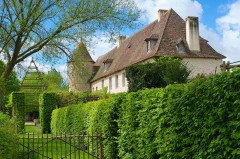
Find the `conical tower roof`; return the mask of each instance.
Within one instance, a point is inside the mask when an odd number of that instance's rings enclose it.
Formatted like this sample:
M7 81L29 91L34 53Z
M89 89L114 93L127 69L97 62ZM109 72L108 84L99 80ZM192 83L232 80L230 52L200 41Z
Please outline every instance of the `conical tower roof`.
M77 62L81 61L90 62L94 62L94 61L90 55L84 43L82 42L80 43L79 43L73 54L71 59L70 62Z

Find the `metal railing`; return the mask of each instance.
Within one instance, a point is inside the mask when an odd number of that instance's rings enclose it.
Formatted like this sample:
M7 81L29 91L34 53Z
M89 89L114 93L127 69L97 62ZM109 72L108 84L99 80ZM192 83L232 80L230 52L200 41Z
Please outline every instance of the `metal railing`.
M18 158L21 159L103 159L103 146L101 134L97 133L96 134L76 133L61 133L49 134L31 133L19 134L18 145Z

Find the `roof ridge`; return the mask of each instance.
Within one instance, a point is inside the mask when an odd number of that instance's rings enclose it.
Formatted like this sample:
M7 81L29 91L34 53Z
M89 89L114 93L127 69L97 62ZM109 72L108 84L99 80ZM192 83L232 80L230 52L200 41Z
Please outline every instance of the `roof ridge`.
M154 54L152 55L155 56L157 54L158 50L160 47L162 40L162 38L165 32L168 21L169 23L169 18L171 14L173 9L171 8L168 12L170 13L165 13L169 15L168 16L164 26L163 32L160 38L160 41L158 46Z

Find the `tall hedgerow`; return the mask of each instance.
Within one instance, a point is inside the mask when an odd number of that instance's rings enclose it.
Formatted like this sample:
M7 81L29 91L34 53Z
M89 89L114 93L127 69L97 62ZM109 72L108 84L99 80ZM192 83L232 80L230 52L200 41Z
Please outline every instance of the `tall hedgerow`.
M44 133L52 131L51 130L51 118L52 112L56 107L56 94L54 93L42 93L44 94L40 94L39 99L39 109L40 119L40 123L42 128L42 132Z
M224 73L207 78L198 78L187 84L176 84L170 85L164 88L147 89L136 92L115 95L111 98L85 104L71 106L68 108L54 110L53 115L57 118L66 120L61 125L62 127L70 125L75 129L93 132L99 131L102 133L104 144L104 154L107 159L123 158L124 159L133 159L137 158L141 159L172 158L218 158L222 159L229 158L240 158L239 153L240 125L239 121L240 107L240 70L234 70L234 72ZM77 118L79 124L73 125L75 122ZM69 118L74 115L74 120Z

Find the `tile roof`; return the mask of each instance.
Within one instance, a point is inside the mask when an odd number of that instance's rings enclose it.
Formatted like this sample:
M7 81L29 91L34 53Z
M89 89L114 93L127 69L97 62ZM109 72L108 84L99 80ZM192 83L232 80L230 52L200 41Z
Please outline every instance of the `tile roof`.
M186 32L185 21L172 9L170 9L162 16L160 21L156 20L128 38L118 47L117 46L107 53L99 57L94 65L100 67L99 69L91 81L95 81L103 77L105 77L122 70L126 67L131 65L148 59L155 56L171 56L180 57L203 58L213 58L222 59L226 57L217 52L208 44L206 40L200 37L200 51L196 52L189 50L186 40ZM151 52L147 53L147 49L146 40L153 39L157 40L155 45ZM181 39L184 43L187 50L183 53L178 53L176 46ZM103 62L109 59L113 59L111 65L106 72L104 69Z

